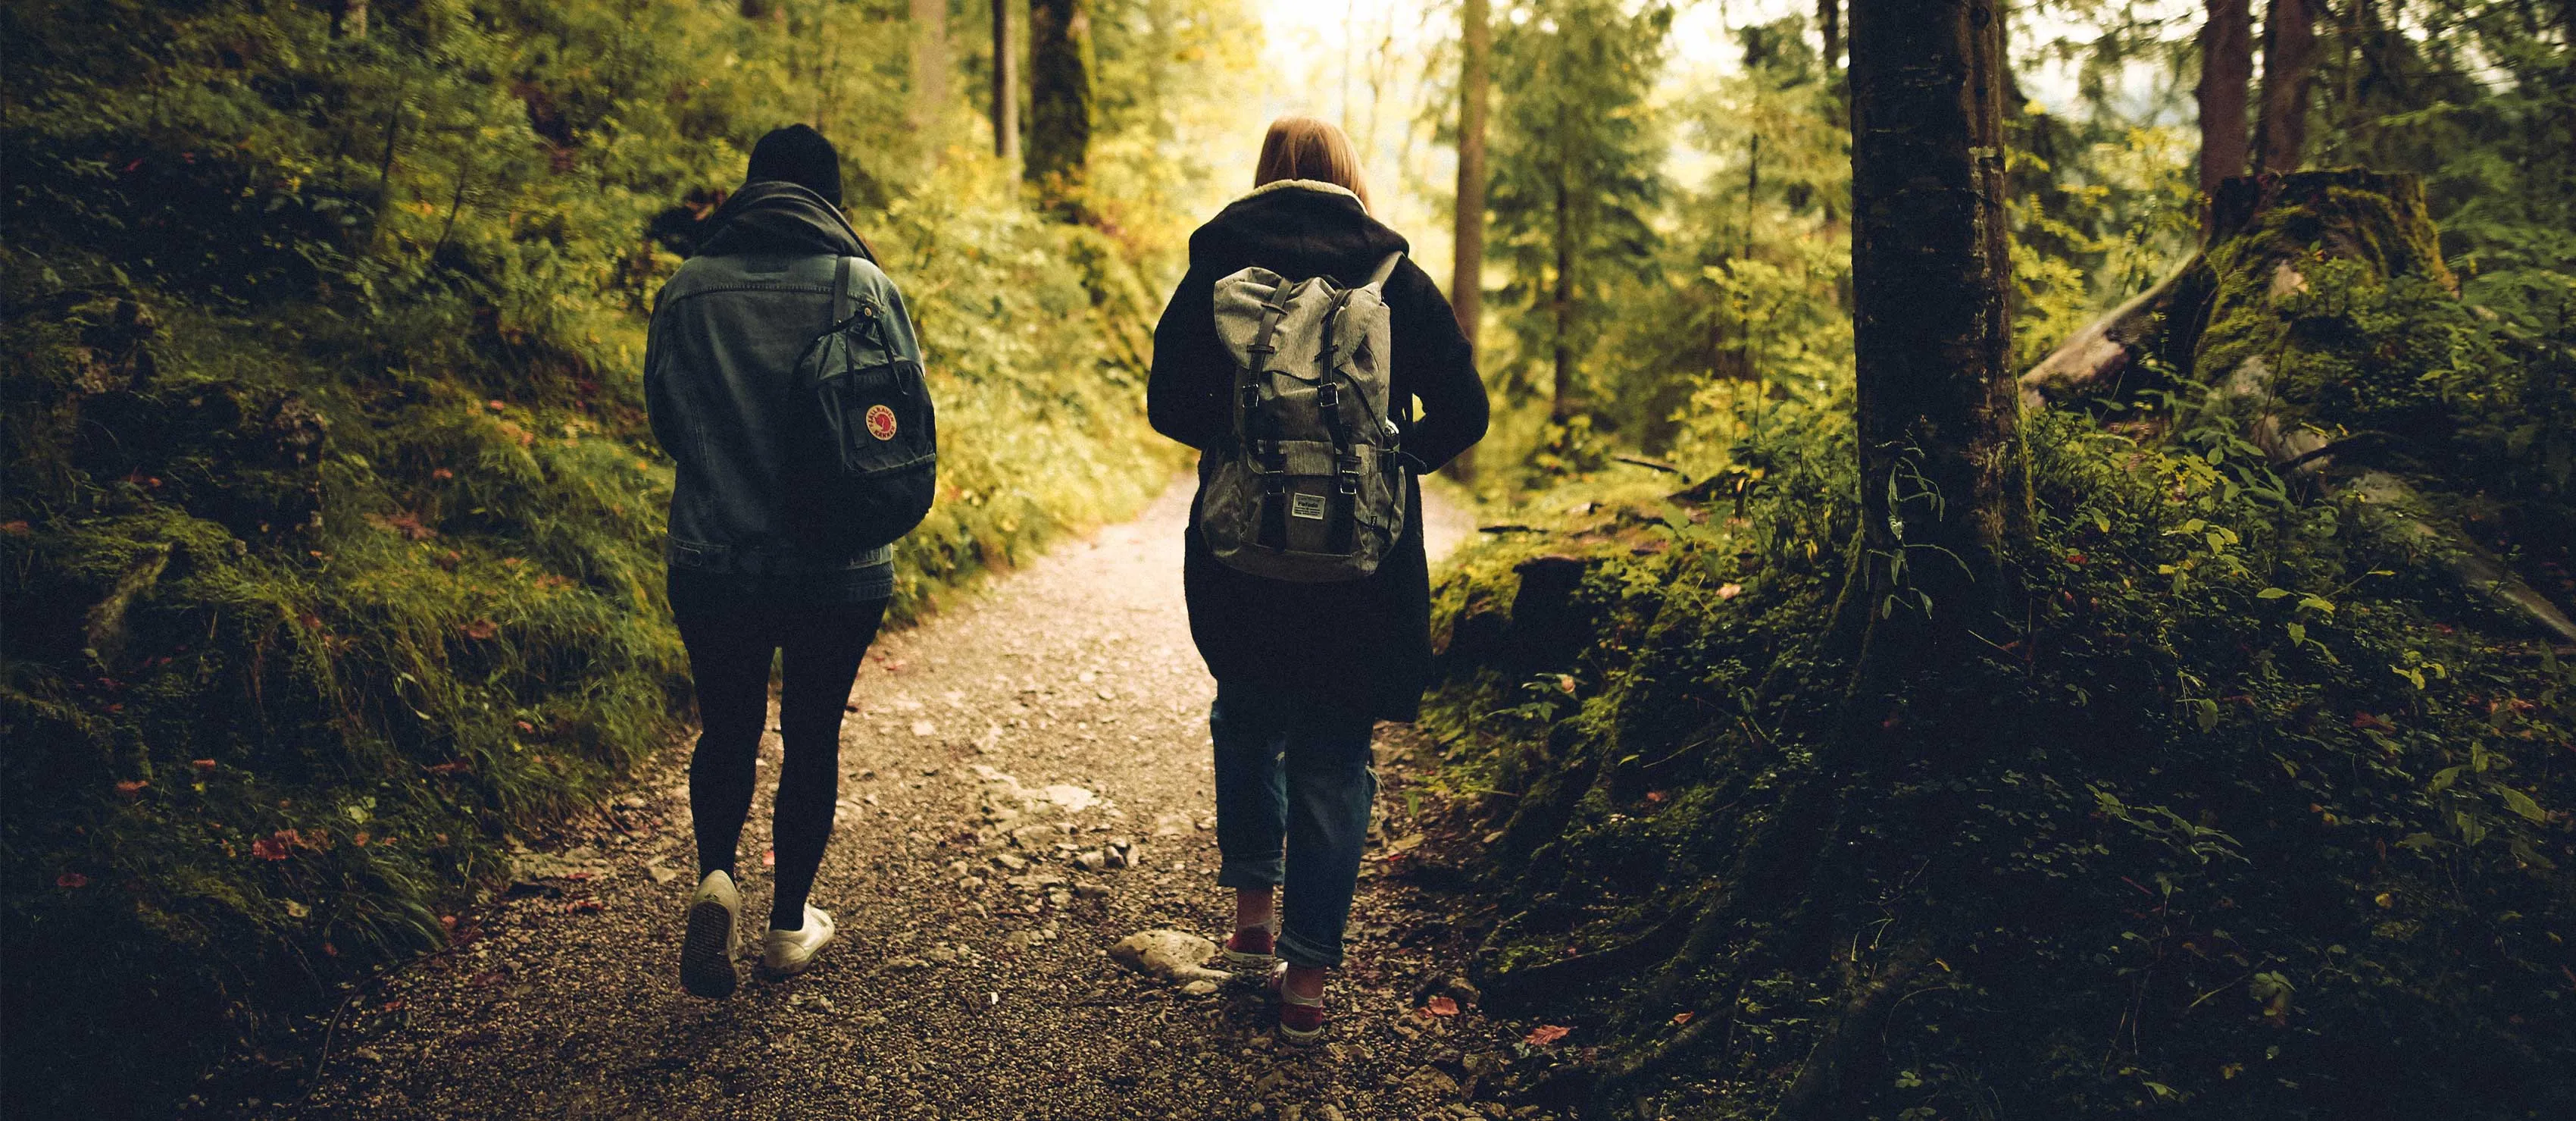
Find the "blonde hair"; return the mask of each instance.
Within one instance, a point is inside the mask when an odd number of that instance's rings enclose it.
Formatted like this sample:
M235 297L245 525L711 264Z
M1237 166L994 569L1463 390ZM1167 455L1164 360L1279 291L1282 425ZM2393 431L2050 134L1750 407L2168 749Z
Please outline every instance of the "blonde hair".
M1343 130L1333 124L1311 117L1291 114L1274 120L1268 128L1256 167L1254 185L1258 187L1281 180L1300 179L1324 182L1349 189L1367 208L1370 196L1355 148Z

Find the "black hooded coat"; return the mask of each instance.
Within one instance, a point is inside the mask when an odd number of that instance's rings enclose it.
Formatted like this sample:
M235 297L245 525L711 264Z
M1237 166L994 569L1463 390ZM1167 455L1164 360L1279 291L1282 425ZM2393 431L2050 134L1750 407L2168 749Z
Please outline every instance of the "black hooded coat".
M1197 527L1197 502L1186 533L1184 587L1194 641L1217 680L1265 683L1298 691L1323 704L1402 722L1416 718L1429 670L1429 590L1419 484L1408 476L1405 529L1377 572L1364 580L1319 584L1287 583L1237 572L1217 562ZM1213 297L1216 280L1255 264L1295 281L1325 274L1348 286L1363 283L1386 254L1408 250L1407 240L1369 216L1354 194L1323 184L1291 179L1268 185L1232 203L1191 236L1189 268L1159 322L1148 390L1149 419L1160 433L1205 452L1228 430L1236 364L1215 333ZM1437 283L1408 256L1384 287L1392 328L1390 405L1410 468L1434 471L1483 437L1490 407L1468 343Z

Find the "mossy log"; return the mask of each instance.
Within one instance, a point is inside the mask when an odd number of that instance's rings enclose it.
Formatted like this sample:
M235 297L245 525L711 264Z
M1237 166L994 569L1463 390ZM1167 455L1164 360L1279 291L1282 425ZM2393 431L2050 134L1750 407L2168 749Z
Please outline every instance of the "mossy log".
M2455 298L2458 284L2442 260L2419 180L2409 175L2344 169L2228 179L2212 201L2212 233L2204 249L2167 279L2071 337L2019 378L2024 406L2033 409L2174 387L2176 378L2207 387L2214 402L2243 409L2247 439L2264 450L2277 471L2323 498L2351 501L2365 529L2402 542L2511 617L2562 642L2576 642L2576 622L2451 523L2424 494L2425 482L2398 471L2356 462L2353 437L2379 429L2367 404L2382 387L2293 377L2311 351L2352 342L2300 330L2295 310L2312 294L2312 278L2331 274L2334 284L2373 287L2429 283Z

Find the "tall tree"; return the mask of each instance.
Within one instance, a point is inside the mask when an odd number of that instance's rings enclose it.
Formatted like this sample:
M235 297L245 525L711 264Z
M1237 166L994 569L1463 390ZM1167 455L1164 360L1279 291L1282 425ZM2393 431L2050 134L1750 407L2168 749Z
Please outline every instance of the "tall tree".
M1060 199L1084 180L1092 131L1088 0L1030 0L1030 114L1028 134L1024 142L1024 176Z
M1013 46L1011 30L1012 0L992 0L993 64L990 114L996 155L1006 162L1016 161L1020 155L1018 108L1018 61Z
M2312 0L2270 0L2265 22L2263 100L2255 138L2260 171L2284 173L2298 169L2303 156L2316 44Z
M1489 206L1514 276L1503 294L1529 313L1512 317L1522 356L1546 356L1552 376L1548 392L1552 418L1562 421L1584 411L1582 366L1602 328L1597 310L1609 285L1653 267L1656 236L1646 216L1665 192L1659 165L1664 152L1647 99L1657 78L1672 12L1661 5L1634 12L1618 0L1533 0L1504 27L1493 48L1505 71L1517 77L1503 92Z
M2200 138L2199 185L2203 200L2215 198L2220 181L2244 173L2248 170L2249 150L2247 111L2252 64L2250 0L2208 0L2206 19L2200 37L2201 72L2197 93ZM2204 208L2204 232L2208 222Z
M1821 59L1824 69L1829 73L1838 65L1843 48L1841 20L1842 9L1841 0L1818 0L1817 21L1822 40L1822 52Z
M1462 61L1457 146L1457 178L1453 222L1453 274L1450 291L1453 310L1461 330L1473 346L1480 339L1487 182L1486 152L1487 112L1490 95L1489 59L1491 36L1488 0L1462 0ZM1470 480L1475 472L1472 447L1452 462L1451 475Z
M1487 0L1463 0L1462 63L1457 148L1458 157L1454 227L1454 248L1451 300L1459 325L1472 344L1477 338L1480 324L1487 179L1486 156L1487 106L1490 90L1489 65L1490 31Z
M948 0L910 0L910 68L911 120L916 135L923 138L932 158L942 146L952 102L951 67L947 30Z
M1853 0L1850 71L1853 142L1855 345L1864 538L1854 588L1877 636L1886 620L1930 621L1932 636L1947 636L1984 617L1979 604L1999 608L2004 534L2029 493L2017 443L2018 401L2011 369L2002 118L2005 84L2001 0Z

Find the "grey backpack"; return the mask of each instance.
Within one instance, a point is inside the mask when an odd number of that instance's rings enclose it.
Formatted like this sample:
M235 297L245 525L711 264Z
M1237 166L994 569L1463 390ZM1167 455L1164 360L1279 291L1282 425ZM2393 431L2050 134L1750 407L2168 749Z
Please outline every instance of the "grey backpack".
M1237 362L1230 435L1200 459L1201 500L1198 526L1219 562L1245 573L1285 581L1315 583L1362 579L1372 574L1402 533L1406 492L1389 405L1390 322L1382 288L1402 256L1389 254L1361 288L1343 288L1327 276L1292 282L1264 268L1249 267L1216 281L1214 299L1216 333Z

